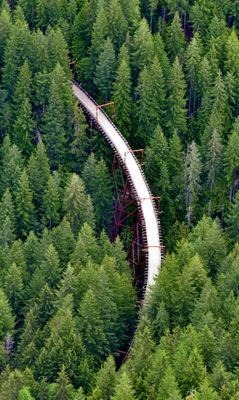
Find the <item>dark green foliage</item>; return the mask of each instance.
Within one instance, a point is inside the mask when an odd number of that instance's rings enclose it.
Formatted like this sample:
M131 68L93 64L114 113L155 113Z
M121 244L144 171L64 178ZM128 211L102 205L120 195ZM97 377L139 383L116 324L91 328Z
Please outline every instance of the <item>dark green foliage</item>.
M44 225L46 225L50 228L51 228L59 223L60 217L59 210L60 212L60 201L59 178L57 174L55 174L50 176L48 181L47 188L44 194L42 206L44 211L43 215L43 219Z
M14 319L10 305L6 296L2 289L0 289L0 303L1 315L0 319L1 323L0 336L1 340L3 340L6 334L10 333L10 335L13 331L14 327Z
M19 181L15 196L15 205L17 213L17 217L18 227L19 233L24 237L26 237L35 224L34 215L33 196L29 184L29 180L27 175L24 170Z
M45 147L42 141L40 140L35 150L32 154L29 160L27 168L27 172L29 177L30 186L33 193L33 199L35 204L38 209L41 204L46 184L49 178L50 172L49 164L47 155Z
M112 187L111 178L107 169L107 167L103 159L96 161L93 152L89 157L84 166L83 174L83 178L85 183L86 189L92 198L94 208L96 215L96 221L98 229L100 230L104 229L107 230L110 224L112 216ZM104 196L101 195L104 191Z
M234 241L235 241L239 242L239 191L235 196L235 197L232 204L231 205L229 214L227 219L228 229L229 234L231 239Z
M109 101L111 97L112 93L112 88L115 71L116 62L114 48L111 39L108 37L105 42L103 49L99 56L98 63L96 67L95 73L95 77L94 82L98 89L101 94L100 98L101 98L105 101Z
M116 121L117 125L122 132L125 137L128 138L131 130L132 105L131 84L132 86L131 77L131 72L128 57L127 50L125 50L127 55L122 55L122 59L120 59L120 63L116 72L116 77L114 85L113 98L114 103L115 101L116 115ZM123 53L124 49L123 47L121 51Z
M12 1L0 0L0 232L0 396L2 400L78 400L182 400L236 400L239 394L238 375L238 330L239 258L238 254L239 208L238 201L239 173L238 140L239 52L238 28L239 16L238 1L136 0L24 0ZM146 148L144 168L152 193L161 197L160 218L167 255L156 283L145 302L136 336L125 365L116 373L114 355L118 366L128 348L136 323L136 300L126 253L119 237L112 245L106 232L112 232L114 193L110 173L112 162L111 153L75 101L70 83L69 59L75 61L76 77L99 102L114 101L116 109L115 123L126 137L133 149Z
M108 353L107 342L106 337L104 333L104 327L103 322L100 318L100 315L96 299L92 290L88 290L84 296L80 304L79 312L79 328L83 341L88 352L92 354L94 358L97 365L102 357Z

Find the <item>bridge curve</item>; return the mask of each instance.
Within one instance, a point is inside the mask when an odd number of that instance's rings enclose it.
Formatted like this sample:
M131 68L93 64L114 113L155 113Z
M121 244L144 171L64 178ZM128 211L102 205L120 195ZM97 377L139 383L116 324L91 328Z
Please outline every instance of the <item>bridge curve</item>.
M143 172L129 145L123 136L113 123L105 112L101 109L96 110L97 104L85 90L76 82L72 80L72 86L73 92L82 108L96 121L97 120L98 127L102 132L109 143L117 155L118 158L126 171L127 177L133 189L137 203L139 211L141 215L143 224L143 240L146 252L146 263L144 292L147 293L154 282L156 276L160 270L162 255L161 234L160 227L154 202Z

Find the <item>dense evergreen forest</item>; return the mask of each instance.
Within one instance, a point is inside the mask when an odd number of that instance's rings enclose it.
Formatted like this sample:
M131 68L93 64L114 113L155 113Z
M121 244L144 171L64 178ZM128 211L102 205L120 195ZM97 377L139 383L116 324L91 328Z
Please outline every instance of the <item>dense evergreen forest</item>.
M239 107L239 0L0 0L0 292L0 400L237 400L239 396ZM114 101L116 109L115 123L133 148L145 148L144 170L153 193L161 197L161 221L166 252L162 269L141 313L140 324L128 359L120 369L116 368L119 356L127 347L135 330L137 318L136 295L127 258L127 241L124 236L111 243L114 197L114 184L111 173L112 153L94 126L89 125L72 94L70 60L75 62L77 80L100 102Z

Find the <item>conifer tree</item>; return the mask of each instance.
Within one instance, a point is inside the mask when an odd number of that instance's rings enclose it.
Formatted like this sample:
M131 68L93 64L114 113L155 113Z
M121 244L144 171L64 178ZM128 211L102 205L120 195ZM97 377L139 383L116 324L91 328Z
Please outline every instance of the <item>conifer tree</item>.
M236 177L237 177L239 164L239 155L237 150L239 143L239 119L237 118L234 124L233 130L232 133L229 138L225 152L225 169L226 177L228 185L230 188L230 200L232 199L233 189Z
M96 0L84 0L79 10L79 11L75 17L74 22L72 29L71 48L72 46L74 56L74 60L78 63L86 54L90 46L91 39L91 35L96 14Z
M187 213L186 217L187 219L188 225L191 225L192 221L193 214L198 197L199 192L200 188L200 181L201 167L200 156L195 142L193 142L188 146L187 153L185 159L184 171L185 189L185 201Z
M4 55L3 80L4 86L8 91L9 95L12 96L20 69L24 62L28 58L30 51L31 41L30 32L27 25L24 21L17 20L10 30L10 34L7 43Z
M36 205L37 209L39 209L41 204L46 184L49 178L50 174L50 170L49 163L45 147L42 141L40 139L35 150L32 154L28 162L27 171L30 185L33 195L34 204Z
M172 400L181 400L182 398L180 394L177 383L174 376L172 368L168 367L165 372L165 375L159 387L159 391L157 396L157 400L165 400L163 399Z
M194 229L190 236L191 241L194 249L200 257L209 270L210 274L213 276L215 276L223 261L226 255L226 244L218 220L213 220L204 216Z
M94 226L94 212L91 197L85 194L85 187L83 182L79 176L75 174L73 174L67 185L65 190L64 201L64 206L66 218L70 222L73 233L77 235L81 227L86 221L90 226Z
M58 377L56 381L56 387L54 391L55 391L55 399L58 400L69 400L73 399L73 394L74 390L72 385L71 385L64 366L62 366L62 368L58 375Z
M45 256L40 269L42 274L43 274L44 280L47 283L52 287L56 287L58 280L59 282L60 276L60 261L57 252L52 244L50 244L47 249L45 255Z
M239 79L238 71L238 67L239 63L238 62L239 46L239 42L237 34L235 30L232 30L229 36L228 37L226 45L226 55L225 66L227 70L228 71L232 73L235 77L238 85L238 77Z
M64 162L65 158L65 148L66 140L65 123L66 117L64 104L64 100L59 96L58 86L57 82L53 78L50 89L49 102L47 107L46 112L44 116L44 128L43 126L44 139L43 139L46 145L48 156L52 166L55 167L60 163Z
M174 62L171 70L169 86L169 91L167 109L168 109L167 122L167 128L172 132L175 128L185 139L186 125L186 114L185 83L183 72L180 63L177 57Z
M155 193L159 193L162 194L166 192L169 187L169 173L167 168L168 152L168 144L166 139L160 126L157 126L151 139L149 145L146 149L146 174L153 188Z
M99 91L100 97L105 101L109 101L111 97L112 91L112 86L114 78L116 64L114 47L111 40L108 36L105 41L103 49L99 56L98 63L95 70L95 77L94 82L97 87Z
M19 233L24 237L26 237L32 228L35 224L34 215L34 208L32 200L33 198L31 190L29 184L29 180L25 170L24 170L20 178L19 184L16 193L16 197L15 199L17 215L18 227Z
M150 132L152 133L155 128L155 121L152 114L151 103L152 88L151 83L149 69L146 65L142 70L139 75L138 84L136 90L138 98L137 105L137 111L138 129L139 143L145 142L145 137L148 137L147 133Z
M86 376L87 368L87 361L84 347L78 331L77 332L75 321L72 314L72 300L70 296L67 296L64 300L60 308L53 317L49 323L50 335L46 340L43 347L39 353L37 361L35 365L35 369L37 376L48 376L48 379L52 380L56 379L62 365L64 365L67 374L74 384L77 384L77 386L84 385L88 377ZM85 375L82 374L84 369Z
M21 153L17 147L17 146L13 144L13 145L9 147L3 156L2 165L1 188L3 194L8 187L13 197L15 197L15 195L18 185L19 180L21 176L23 167L23 159Z
M107 230L109 226L112 216L112 187L111 178L108 170L106 164L102 158L97 164L94 173L94 178L93 183L94 189L92 195L92 199L96 216L96 220L97 226L99 230L105 229Z
M214 4L212 0L207 1L203 0L200 0L192 6L190 10L190 18L192 21L194 30L200 33L201 36L204 37L208 31L209 26L211 22L213 13L213 8Z
M159 125L163 127L164 123L165 111L165 81L160 61L159 61L158 57L154 57L150 69L151 85L152 95L151 93L152 107L152 116L153 114L155 120Z
M155 55L158 59L162 68L163 74L165 78L169 78L170 62L168 56L165 49L165 45L160 33L155 33L153 36L153 50Z
M113 96L113 101L115 102L116 114L116 122L118 127L122 132L127 139L131 131L131 122L132 102L131 85L132 87L131 78L131 73L130 68L127 57L123 57L120 63L116 72L116 78L113 87L114 87Z
M32 117L31 105L28 98L25 98L22 103L18 110L18 114L15 121L13 130L14 134L14 141L18 146L22 153L29 156L31 152L33 144L33 130L35 125L34 121Z
M20 268L14 263L13 263L8 272L5 278L5 291L11 304L13 310L15 314L19 314L19 310L23 303L23 289L24 289L22 276Z
M133 56L134 77L134 81L141 70L150 63L153 55L153 43L152 36L147 22L144 18L140 20L139 26L134 35L133 42L133 52L132 56Z
M34 399L31 394L28 388L27 387L23 387L19 392L18 396L18 400L34 400Z
M8 254L7 262L6 264L10 269L10 267L13 263L17 264L21 271L24 279L25 279L25 270L26 266L24 254L23 245L22 241L19 239L13 243Z
M13 331L15 322L14 321L14 317L12 313L12 311L7 298L1 287L0 290L0 311L1 309L0 318L1 327L0 332L0 337L2 341L3 339L7 333L12 333Z
M59 189L58 178L57 174L53 174L55 175L50 175L47 185L47 189L45 191L43 198L42 208L43 210L43 221L44 225L47 225L50 229L59 222L60 218L60 194Z
M52 241L59 255L61 262L63 266L67 265L72 254L75 246L75 241L73 233L70 224L66 218L67 217L64 217L60 224L52 230L51 237L52 237Z
M29 234L24 244L24 254L26 262L26 270L30 277L31 276L35 268L39 263L40 259L39 261L40 255L39 256L40 249L40 245L39 240L32 230Z
M10 14L9 10L5 9L1 9L0 18L0 39L0 67L2 67L3 61L4 51L7 41L8 37L9 38L11 27L11 23Z
M235 241L239 242L239 192L237 192L235 196L231 205L228 217L226 221L228 226L228 230L230 237L233 241Z
M14 91L14 107L17 115L19 109L26 98L30 100L31 96L32 75L28 62L25 61L23 65L20 69Z
M87 125L86 122L85 117L81 109L79 108L76 102L74 107L73 126L74 124L73 130L72 137L70 141L70 154L73 159L70 163L73 167L75 171L79 171L82 163L86 158L87 154L86 152L88 148L89 144L89 140L86 133L87 129Z
M171 60L174 60L176 56L177 57L181 60L183 59L185 46L185 38L183 29L182 29L180 17L178 11L177 11L174 16L173 20L171 24L168 28L167 35L167 39L166 41L169 54L171 58Z
M129 29L130 33L134 33L138 26L140 22L140 1L138 0L133 0L130 2L129 2L126 0L120 0L121 6L125 16L127 20L129 25Z
M7 246L7 245L11 244L15 237L15 216L14 207L11 194L9 190L10 189L7 189L4 194L2 198L2 200L0 204L0 242L3 247Z
M82 177L88 194L93 195L95 187L94 182L94 172L96 168L97 164L97 160L94 153L92 152L87 159L84 164L84 167L82 173Z
M184 198L183 187L184 183L183 168L184 156L181 141L179 136L175 130L169 142L168 151L168 168L170 183L170 193L173 198L174 203L178 218L184 209Z
M206 400L210 398L210 400L219 400L218 394L216 392L210 385L207 379L205 379L200 386L199 390L196 392L194 396L195 400Z
M92 73L95 69L100 53L103 51L105 40L109 34L109 25L106 12L105 13L106 7L105 0L99 0L97 4L96 14L96 18L93 27L91 43L90 54L90 72Z
M90 259L95 260L93 261L97 262L100 255L100 249L97 242L95 235L92 228L90 227L88 223L84 223L79 233L77 242L73 254L72 252L71 261L74 265L86 265Z
M104 356L109 352L107 341L104 332L104 328L103 321L101 320L96 298L93 292L89 289L85 294L80 304L79 313L79 328L83 341L88 352L93 355L97 366L100 362L103 356Z
M149 366L151 354L154 348L154 342L152 339L152 333L150 327L148 326L147 321L143 320L142 325L131 350L132 357L129 361L128 365L128 369L132 382L134 388L137 396L143 398L145 394L146 386L146 382L144 381L144 377ZM138 353L137 349L140 347L142 351Z
M98 372L96 376L96 386L93 391L92 395L90 396L89 400L98 400L101 398L105 400L110 399L114 392L116 381L116 368L114 360L112 356L109 356L102 366L100 370Z
M136 400L136 398L134 390L131 383L130 379L125 371L123 372L122 372L118 379L118 382L117 382L114 395L112 396L112 400L120 400L125 399L127 398L129 400Z
M68 49L66 41L59 27L55 28L57 29L51 29L48 34L47 39L48 57L49 69L52 70L59 64L62 68L66 77L66 78L70 79L71 76L70 73L68 62Z
M200 92L199 85L199 80L200 72L199 70L201 62L201 41L199 36L195 35L191 41L187 49L186 55L186 59L187 77L189 81L189 102L188 106L190 115L194 115L195 111L199 104L198 98L199 90Z
M211 212L211 200L215 187L220 181L220 180L222 176L222 161L223 147L221 141L221 139L216 129L214 129L212 133L211 139L209 143L208 150L206 169L208 174L207 181L209 188L210 193L210 197L208 209L209 213Z
M125 40L128 29L128 24L125 16L123 12L121 7L120 0L109 0L108 11L108 22L110 27L110 31L109 34L114 45L114 48L118 50L121 47Z
M213 130L211 139L208 148L208 160L207 164L208 178L208 182L211 193L216 183L216 179L221 176L220 175L222 163L222 148L221 139L219 135L218 134L217 130Z

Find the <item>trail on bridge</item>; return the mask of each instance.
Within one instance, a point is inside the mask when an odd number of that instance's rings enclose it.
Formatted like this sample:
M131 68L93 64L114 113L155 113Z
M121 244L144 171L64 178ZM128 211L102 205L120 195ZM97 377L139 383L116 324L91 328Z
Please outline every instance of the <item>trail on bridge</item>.
M102 109L97 110L97 104L91 97L77 82L73 81L72 86L73 91L80 105L97 123L99 128L117 155L119 161L123 164L126 171L127 177L133 189L143 224L143 240L146 253L145 279L144 292L146 295L154 281L155 277L159 272L161 264L162 254L161 236L160 227L154 202L143 172L128 143L107 115Z

